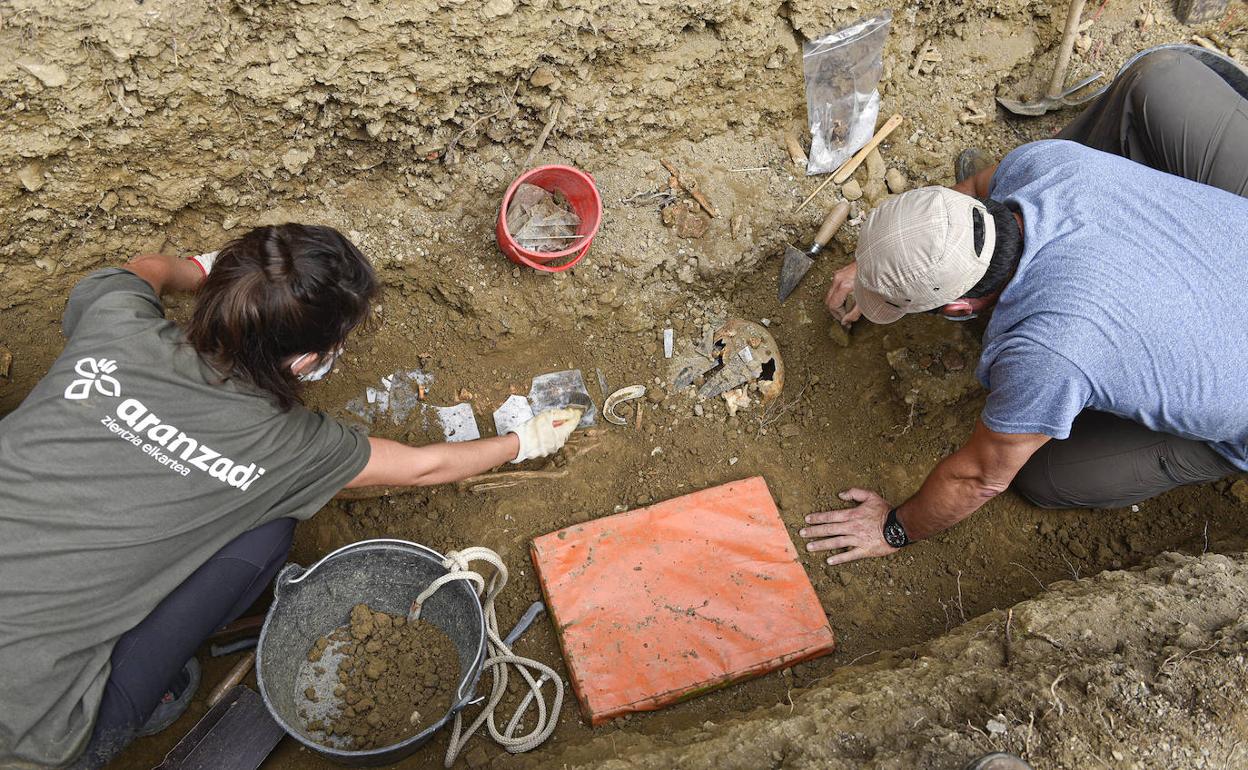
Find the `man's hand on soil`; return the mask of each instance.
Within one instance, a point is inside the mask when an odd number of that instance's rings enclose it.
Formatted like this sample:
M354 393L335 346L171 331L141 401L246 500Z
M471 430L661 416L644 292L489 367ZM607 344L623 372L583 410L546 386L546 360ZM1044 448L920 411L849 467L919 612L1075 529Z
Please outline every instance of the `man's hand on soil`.
M829 311L837 321L847 328L861 317L861 311L851 302L852 294L856 279L857 265L853 262L837 271L834 276L825 299L825 303Z
M844 549L826 559L829 565L840 564L862 558L890 555L898 550L888 545L883 536L883 527L891 507L890 503L874 492L855 488L838 494L841 499L859 504L851 508L810 514L805 518L808 525L798 533L811 541L806 544L809 551Z

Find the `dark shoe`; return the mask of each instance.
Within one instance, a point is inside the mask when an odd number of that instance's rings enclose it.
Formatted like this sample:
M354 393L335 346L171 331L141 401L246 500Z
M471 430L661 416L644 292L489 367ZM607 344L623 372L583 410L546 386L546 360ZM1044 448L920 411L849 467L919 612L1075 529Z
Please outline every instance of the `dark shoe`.
M992 165L988 157L982 152L975 148L968 148L961 153L957 159L955 166L955 178L959 183Z
M162 698L146 722L137 732L138 737L150 736L160 732L172 725L188 708L200 682L201 670L197 659L191 658L184 666L170 689Z
M1033 770L1030 765L1016 756L1004 753L995 752L980 757L965 766L964 770Z

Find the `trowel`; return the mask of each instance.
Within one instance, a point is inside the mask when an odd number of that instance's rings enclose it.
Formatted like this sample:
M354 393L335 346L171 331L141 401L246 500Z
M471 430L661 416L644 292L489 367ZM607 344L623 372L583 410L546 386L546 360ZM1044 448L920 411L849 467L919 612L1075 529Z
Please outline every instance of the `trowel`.
M780 302L784 302L804 277L814 263L814 257L819 254L842 224L846 221L849 211L849 204L841 201L828 214L819 229L811 246L805 251L800 250L791 245L787 245L779 278L778 298Z

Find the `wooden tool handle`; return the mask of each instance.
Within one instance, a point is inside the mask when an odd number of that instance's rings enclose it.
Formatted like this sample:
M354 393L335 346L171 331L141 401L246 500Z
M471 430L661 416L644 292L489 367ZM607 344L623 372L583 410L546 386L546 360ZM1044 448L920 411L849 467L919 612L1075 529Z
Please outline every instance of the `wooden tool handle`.
M829 212L818 231L814 239L814 244L811 250L813 252L822 249L846 220L849 213L849 204L845 202L840 202Z
M217 704L231 689L242 682L248 674L255 662L256 655L254 650L246 653L219 684L211 692L207 700L207 705L211 708Z
M1047 93L1048 98L1053 99L1060 97L1067 72L1075 39L1078 35L1078 29L1085 0L1071 0L1068 10L1064 33L1059 45L1057 61L1049 85Z
M837 185L845 182L872 151L890 134L902 124L902 117L898 114L894 114L881 127L867 144L863 147L834 174L833 181Z

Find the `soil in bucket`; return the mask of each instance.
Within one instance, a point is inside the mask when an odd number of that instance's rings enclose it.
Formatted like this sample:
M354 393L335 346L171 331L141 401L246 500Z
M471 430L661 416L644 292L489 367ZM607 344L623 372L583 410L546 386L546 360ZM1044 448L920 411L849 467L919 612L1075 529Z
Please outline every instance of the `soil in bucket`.
M349 621L314 643L300 672L299 683L305 701L299 710L305 721L305 733L314 740L339 749L363 750L392 746L416 734L441 718L449 710L459 677L458 655L452 640L436 625L375 611L363 603L352 608Z

